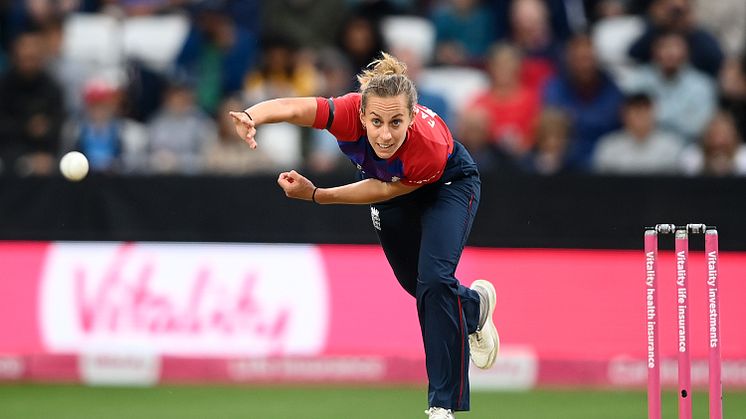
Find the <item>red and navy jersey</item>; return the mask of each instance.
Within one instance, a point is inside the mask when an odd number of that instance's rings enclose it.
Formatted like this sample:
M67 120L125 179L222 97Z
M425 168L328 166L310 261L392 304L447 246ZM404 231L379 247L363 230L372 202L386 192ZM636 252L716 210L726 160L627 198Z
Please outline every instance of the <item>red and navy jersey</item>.
M351 93L334 99L317 98L317 110L313 127L319 129L326 129L335 136L343 153L350 158L366 178L373 178L387 182L400 181L404 184L412 186L427 184L437 181L442 175L448 159L453 150L453 138L446 125L439 116L424 106L417 105L414 115L414 124L408 128L405 141L393 156L387 159L381 159L377 157L368 140L365 129L360 120L361 93Z

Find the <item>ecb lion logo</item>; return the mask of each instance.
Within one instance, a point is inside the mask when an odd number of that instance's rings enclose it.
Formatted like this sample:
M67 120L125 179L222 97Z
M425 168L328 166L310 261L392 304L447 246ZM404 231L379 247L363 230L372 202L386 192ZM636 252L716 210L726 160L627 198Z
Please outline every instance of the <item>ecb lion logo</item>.
M381 231L381 225L380 221L379 210L374 207L371 206L371 217L374 228L380 231Z

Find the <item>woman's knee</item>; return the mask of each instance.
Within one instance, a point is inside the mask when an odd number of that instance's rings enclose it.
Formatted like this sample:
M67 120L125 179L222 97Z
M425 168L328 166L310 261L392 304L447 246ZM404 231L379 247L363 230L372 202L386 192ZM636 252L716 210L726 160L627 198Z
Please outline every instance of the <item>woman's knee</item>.
M424 269L420 271L417 283L417 295L432 294L438 294L450 291L455 279L452 274L448 274L444 272L432 269Z

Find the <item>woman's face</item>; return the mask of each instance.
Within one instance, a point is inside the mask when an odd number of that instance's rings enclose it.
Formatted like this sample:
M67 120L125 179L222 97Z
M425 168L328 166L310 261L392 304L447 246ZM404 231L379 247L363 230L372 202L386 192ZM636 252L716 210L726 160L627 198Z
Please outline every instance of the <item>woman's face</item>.
M365 113L360 113L360 119L366 130L369 143L379 158L387 159L393 156L403 143L406 137L408 127L412 125L412 111L407 104L407 97L403 95L392 97L380 97L372 95L367 98Z

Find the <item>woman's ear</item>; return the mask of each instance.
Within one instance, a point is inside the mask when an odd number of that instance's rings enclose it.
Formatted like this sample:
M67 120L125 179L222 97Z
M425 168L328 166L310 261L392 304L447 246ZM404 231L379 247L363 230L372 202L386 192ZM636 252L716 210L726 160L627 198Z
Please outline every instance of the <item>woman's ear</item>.
M362 108L359 113L359 118L361 123L365 128L365 119L364 114L362 110Z

